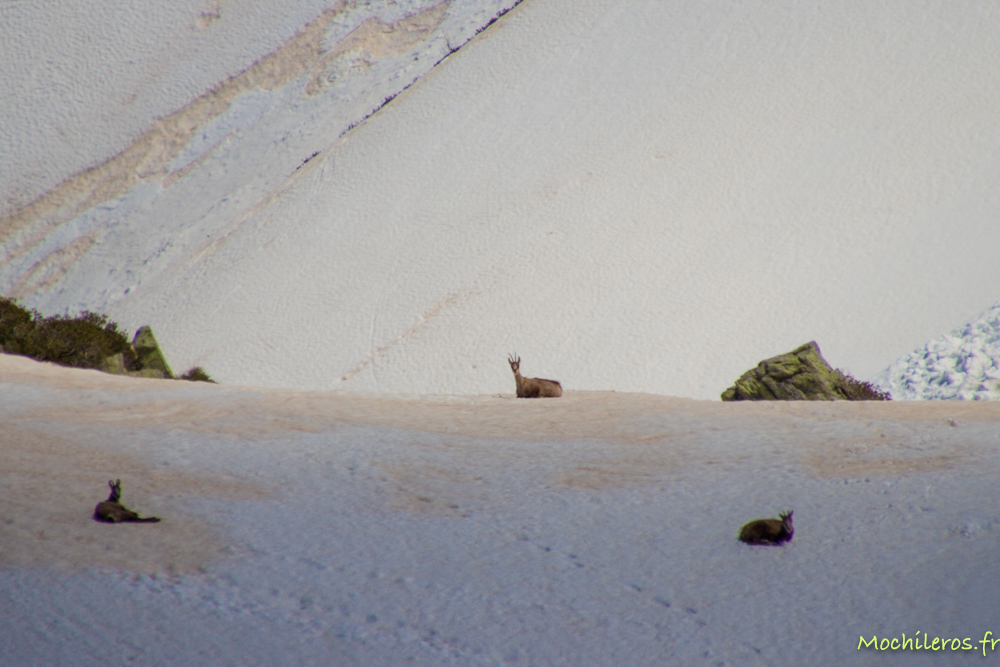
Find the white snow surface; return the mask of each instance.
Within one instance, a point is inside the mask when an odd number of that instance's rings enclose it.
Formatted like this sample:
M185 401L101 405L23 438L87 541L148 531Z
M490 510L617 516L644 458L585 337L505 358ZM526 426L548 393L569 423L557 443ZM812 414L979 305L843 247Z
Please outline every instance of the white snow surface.
M906 400L935 399L1000 400L1000 301L963 327L928 343L923 347L896 361L875 378L875 384L890 392L895 399Z
M115 157L159 119L163 119L282 47L306 25L329 11L329 21L319 38L334 61L351 63L357 71L377 65L388 54L368 52L358 43L346 54L333 53L331 48L371 19L387 25L441 4L441 0L412 0L332 2L328 0L171 0L117 4L111 11L104 2L82 1L52 5L45 3L6 3L0 18L0 49L4 64L0 86L0 106L5 112L0 128L0 155L4 156L0 193L0 214L22 207L73 175ZM416 77L430 67L421 59L441 59L449 42L458 47L498 11L511 7L514 0L451 0L446 20L406 56L410 63L394 63L392 78ZM245 133L261 121L236 112L230 112L229 130ZM350 95L358 105L375 100L370 81L356 81ZM284 109L284 125L305 125L294 109ZM212 131L192 137L186 150L194 152ZM335 103L327 106L340 113L356 111ZM339 118L313 119L312 125L337 122ZM323 131L318 127L299 127L308 135ZM278 140L295 140L287 127Z
M414 393L483 394L510 390L506 354L520 353L525 374L559 379L567 389L634 391L713 399L755 362L816 339L830 363L864 380L995 302L1000 281L1000 85L1000 5L981 2L684 3L629 0L528 0L466 44L476 31L513 2L230 2L152 2L119 13L111 23L94 3L16 3L2 14L1 163L0 291L44 312L104 311L130 331L149 323L178 371L199 364L223 383L292 388Z
M400 396L246 388L120 377L0 356L0 665L577 665L910 665L963 664L998 658L990 640L1000 635L1000 513L995 497L1000 465L1000 402L850 402L727 403L610 392L568 392L563 398L531 401L501 396ZM794 509L795 537L781 547L744 545L736 539L741 524ZM107 496L107 479L122 479L123 503L161 523L106 525L91 520L94 506ZM859 647L859 641L925 638L931 649L885 650Z
M372 2L193 0L115 5L85 1L4 4L0 21L0 291L44 312L101 310L131 329L151 323L175 368L201 364L224 386L117 377L0 355L0 665L749 665L936 664L993 658L1000 627L1000 521L995 488L1000 469L1000 404L994 402L729 404L621 391L713 398L754 362L816 338L832 364L866 378L914 348L876 379L900 398L997 398L999 306L971 317L996 298L1000 236L999 8L993 3L697 3L590 0L528 0L473 40L474 33L514 2L478 0ZM782 547L750 547L734 539L744 521L794 509L795 539ZM505 354L517 350L527 373L559 378L568 390L560 400L513 400ZM159 524L103 525L90 518L110 479L122 479L125 503ZM914 637L969 640L959 650L859 650L859 639Z

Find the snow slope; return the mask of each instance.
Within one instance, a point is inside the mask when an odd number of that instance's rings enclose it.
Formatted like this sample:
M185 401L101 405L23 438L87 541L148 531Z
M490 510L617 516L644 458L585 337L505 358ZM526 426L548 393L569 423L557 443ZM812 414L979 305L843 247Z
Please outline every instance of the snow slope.
M450 3L301 4L260 44L254 36L287 6L260 15L251 3L219 4L216 11L190 3L172 24L184 39L150 55L134 78L111 78L131 48L120 34L86 29L102 17L22 7L3 49L7 56L58 40L48 30L87 36L101 66L61 81L72 94L51 98L10 76L4 105L30 103L1 146L16 156L0 190L14 207L4 220L0 290L48 313L87 308L106 312L129 329L150 323L175 366L201 365L223 382L282 387L416 393L490 393L509 389L506 353L519 352L526 374L554 377L571 389L616 389L712 399L756 361L817 339L830 363L865 379L996 300L1000 162L998 6L980 2L707 4L547 0L525 2L431 71L430 67L505 6L456 0ZM55 126L91 82L102 82L100 101L66 126L64 145L50 137ZM204 69L224 35L233 35L237 52ZM346 135L343 131L415 79L419 82ZM111 112L113 99L136 93L140 109ZM52 186L60 177L102 160L104 165ZM168 72L169 86L150 76L154 64ZM97 137L76 142L99 116ZM70 145L82 155L59 167Z
M523 401L504 396L383 396L232 387L125 378L0 356L0 639L0 664L439 665L923 665L982 661L983 636L1000 634L998 475L1000 471L1000 403L736 403L605 392L568 392L562 399ZM784 547L750 547L735 540L744 521L794 509L795 538ZM103 525L89 518L112 478L122 478L125 504L163 519L160 524ZM969 650L858 651L859 639L910 637L968 638Z
M174 18L122 13L120 30L108 31L101 7L67 13L24 6L3 15L3 60L15 65L2 90L4 108L15 109L0 127L0 149L5 159L0 188L6 202L0 213L0 284L4 293L44 308L103 310L228 223L346 131L413 82L513 3L493 0L420 1L405 2L269 3L266 8L255 2L210 3L206 15L204 3L168 4ZM67 77L36 50L58 41L67 51L58 60L85 61L89 76ZM48 304L42 300L64 299L67 288L75 291L74 303ZM126 76L138 59L147 75ZM134 42L151 43L148 53L135 53ZM61 41L62 33L80 36Z
M0 19L0 52L6 66L0 84L0 108L5 109L0 131L0 152L5 158L0 190L0 215L9 215L83 171L127 153L153 129L160 142L198 157L232 132L243 134L259 123L267 95L307 72L313 77L313 95L332 84L338 90L352 80L351 101L342 94L327 95L323 109L347 116L402 89L398 79L407 84L513 2L490 0L416 0L332 2L328 0L276 0L264 3L241 0L176 0L117 5L112 12L102 3L78 2L56 6L34 3L8 3ZM343 126L324 136L322 124L338 124L339 118L303 120L293 108L283 108L285 125L310 125L302 130L320 137L336 137ZM288 151L297 149L294 136L283 136ZM164 176L146 164L144 176ZM206 109L205 95L215 98L216 108ZM191 162L192 155L178 157L176 167ZM300 99L287 107L309 103Z
M529 0L427 75L433 65L507 6L491 2L205 2L124 6L111 22L91 3L16 3L0 11L0 202L0 290L46 311L102 309L129 328L151 322L176 368L200 363L221 380L280 388L252 388L123 378L0 355L0 665L102 664L366 665L745 665L940 664L993 658L1000 622L996 480L1000 470L1000 405L995 403L733 404L579 388L653 391L712 398L756 360L818 338L829 361L863 378L997 300L997 9L987 3L781 3L745 5ZM902 394L994 398L996 307L879 376ZM528 373L560 378L569 391L557 401L515 401L504 355L517 349ZM796 538L781 548L749 547L734 539L741 523L795 510ZM110 478L122 478L125 502L161 524L108 526L89 519ZM859 650L859 639L967 638L967 650ZM416 79L420 81L373 117L344 132Z

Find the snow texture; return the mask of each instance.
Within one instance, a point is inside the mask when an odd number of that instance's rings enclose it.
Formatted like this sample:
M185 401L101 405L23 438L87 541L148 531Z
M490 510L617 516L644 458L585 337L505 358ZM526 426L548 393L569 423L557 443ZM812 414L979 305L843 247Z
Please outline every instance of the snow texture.
M174 368L202 365L225 386L125 378L0 355L0 665L844 665L925 665L994 659L1000 619L999 403L993 401L722 404L716 396L757 361L816 339L832 364L864 379L995 301L1000 277L1000 85L1000 5L978 2L675 3L610 0L529 0L474 37L514 2L170 0L115 6L85 0L73 3L6 3L0 17L0 291L47 313L96 309L131 329L151 324ZM996 398L998 306L890 367L879 380L901 398ZM741 524L794 509L795 539L780 547L751 547L736 540ZM155 525L105 525L90 518L110 479L122 479L125 505L163 520ZM559 400L515 400L506 353L519 352L526 375L557 378L567 390ZM858 647L860 638L903 639L968 639L968 648L891 650Z
M875 379L875 384L890 392L896 400L944 400L951 399L974 400L1000 400L1000 302L964 326L928 343L922 348L900 358Z
M995 302L1000 281L1000 166L999 5L969 0L923 3L695 3L604 0L532 0L513 9L476 38L477 31L514 2L478 0L324 3L189 0L123 8L112 21L89 4L16 3L0 17L5 122L0 125L0 292L46 314L98 310L130 330L150 324L175 367L202 366L223 383L289 388L471 395L504 391L509 381L506 354L519 353L526 375L557 378L569 390L610 390L714 399L754 363L816 339L830 363L864 380Z
M0 543L0 665L663 665L925 665L982 660L982 637L1000 633L1000 518L995 489L1000 467L1000 402L726 403L609 392L570 392L561 399L521 400L505 396L402 397L230 387L116 377L0 355ZM795 539L781 547L747 546L735 538L743 522L794 509ZM109 525L92 521L93 506L107 495L107 478L122 478L125 505L162 518L161 523ZM859 639L914 637L969 639L969 650L859 650Z

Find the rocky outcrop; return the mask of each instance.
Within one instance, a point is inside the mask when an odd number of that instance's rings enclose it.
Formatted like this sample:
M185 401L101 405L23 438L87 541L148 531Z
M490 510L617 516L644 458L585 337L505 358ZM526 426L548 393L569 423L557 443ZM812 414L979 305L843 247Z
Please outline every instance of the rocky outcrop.
M136 332L132 345L138 357L138 366L141 371L157 371L163 374L159 377L173 378L173 374L163 355L153 334L151 327L143 326ZM157 377L153 374L147 374L143 377Z
M144 325L137 332L133 340L132 345L137 357L137 363L134 370L130 370L126 361L124 353L120 353L104 358L101 363L99 370L110 373L139 377L160 379L173 378L173 374L161 351L150 327Z
M845 389L844 375L829 366L823 357L817 344L813 341L787 353L760 362L756 367L745 373L728 389L720 395L723 401L755 400L851 400Z

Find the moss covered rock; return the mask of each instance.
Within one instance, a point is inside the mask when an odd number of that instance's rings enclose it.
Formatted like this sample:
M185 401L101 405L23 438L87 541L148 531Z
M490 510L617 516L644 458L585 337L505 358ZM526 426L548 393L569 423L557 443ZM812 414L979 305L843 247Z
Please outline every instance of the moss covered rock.
M143 326L136 332L132 345L138 358L138 370L143 371L153 370L158 371L163 375L148 374L142 376L146 377L159 377L172 378L173 374L163 355L153 334L151 327Z
M104 358L98 367L98 370L114 374L126 374L128 371L123 353L119 353Z
M760 362L756 367L745 373L728 389L720 395L723 401L753 400L851 400L844 388L843 375L829 366L823 357L817 344L813 341L787 353Z

